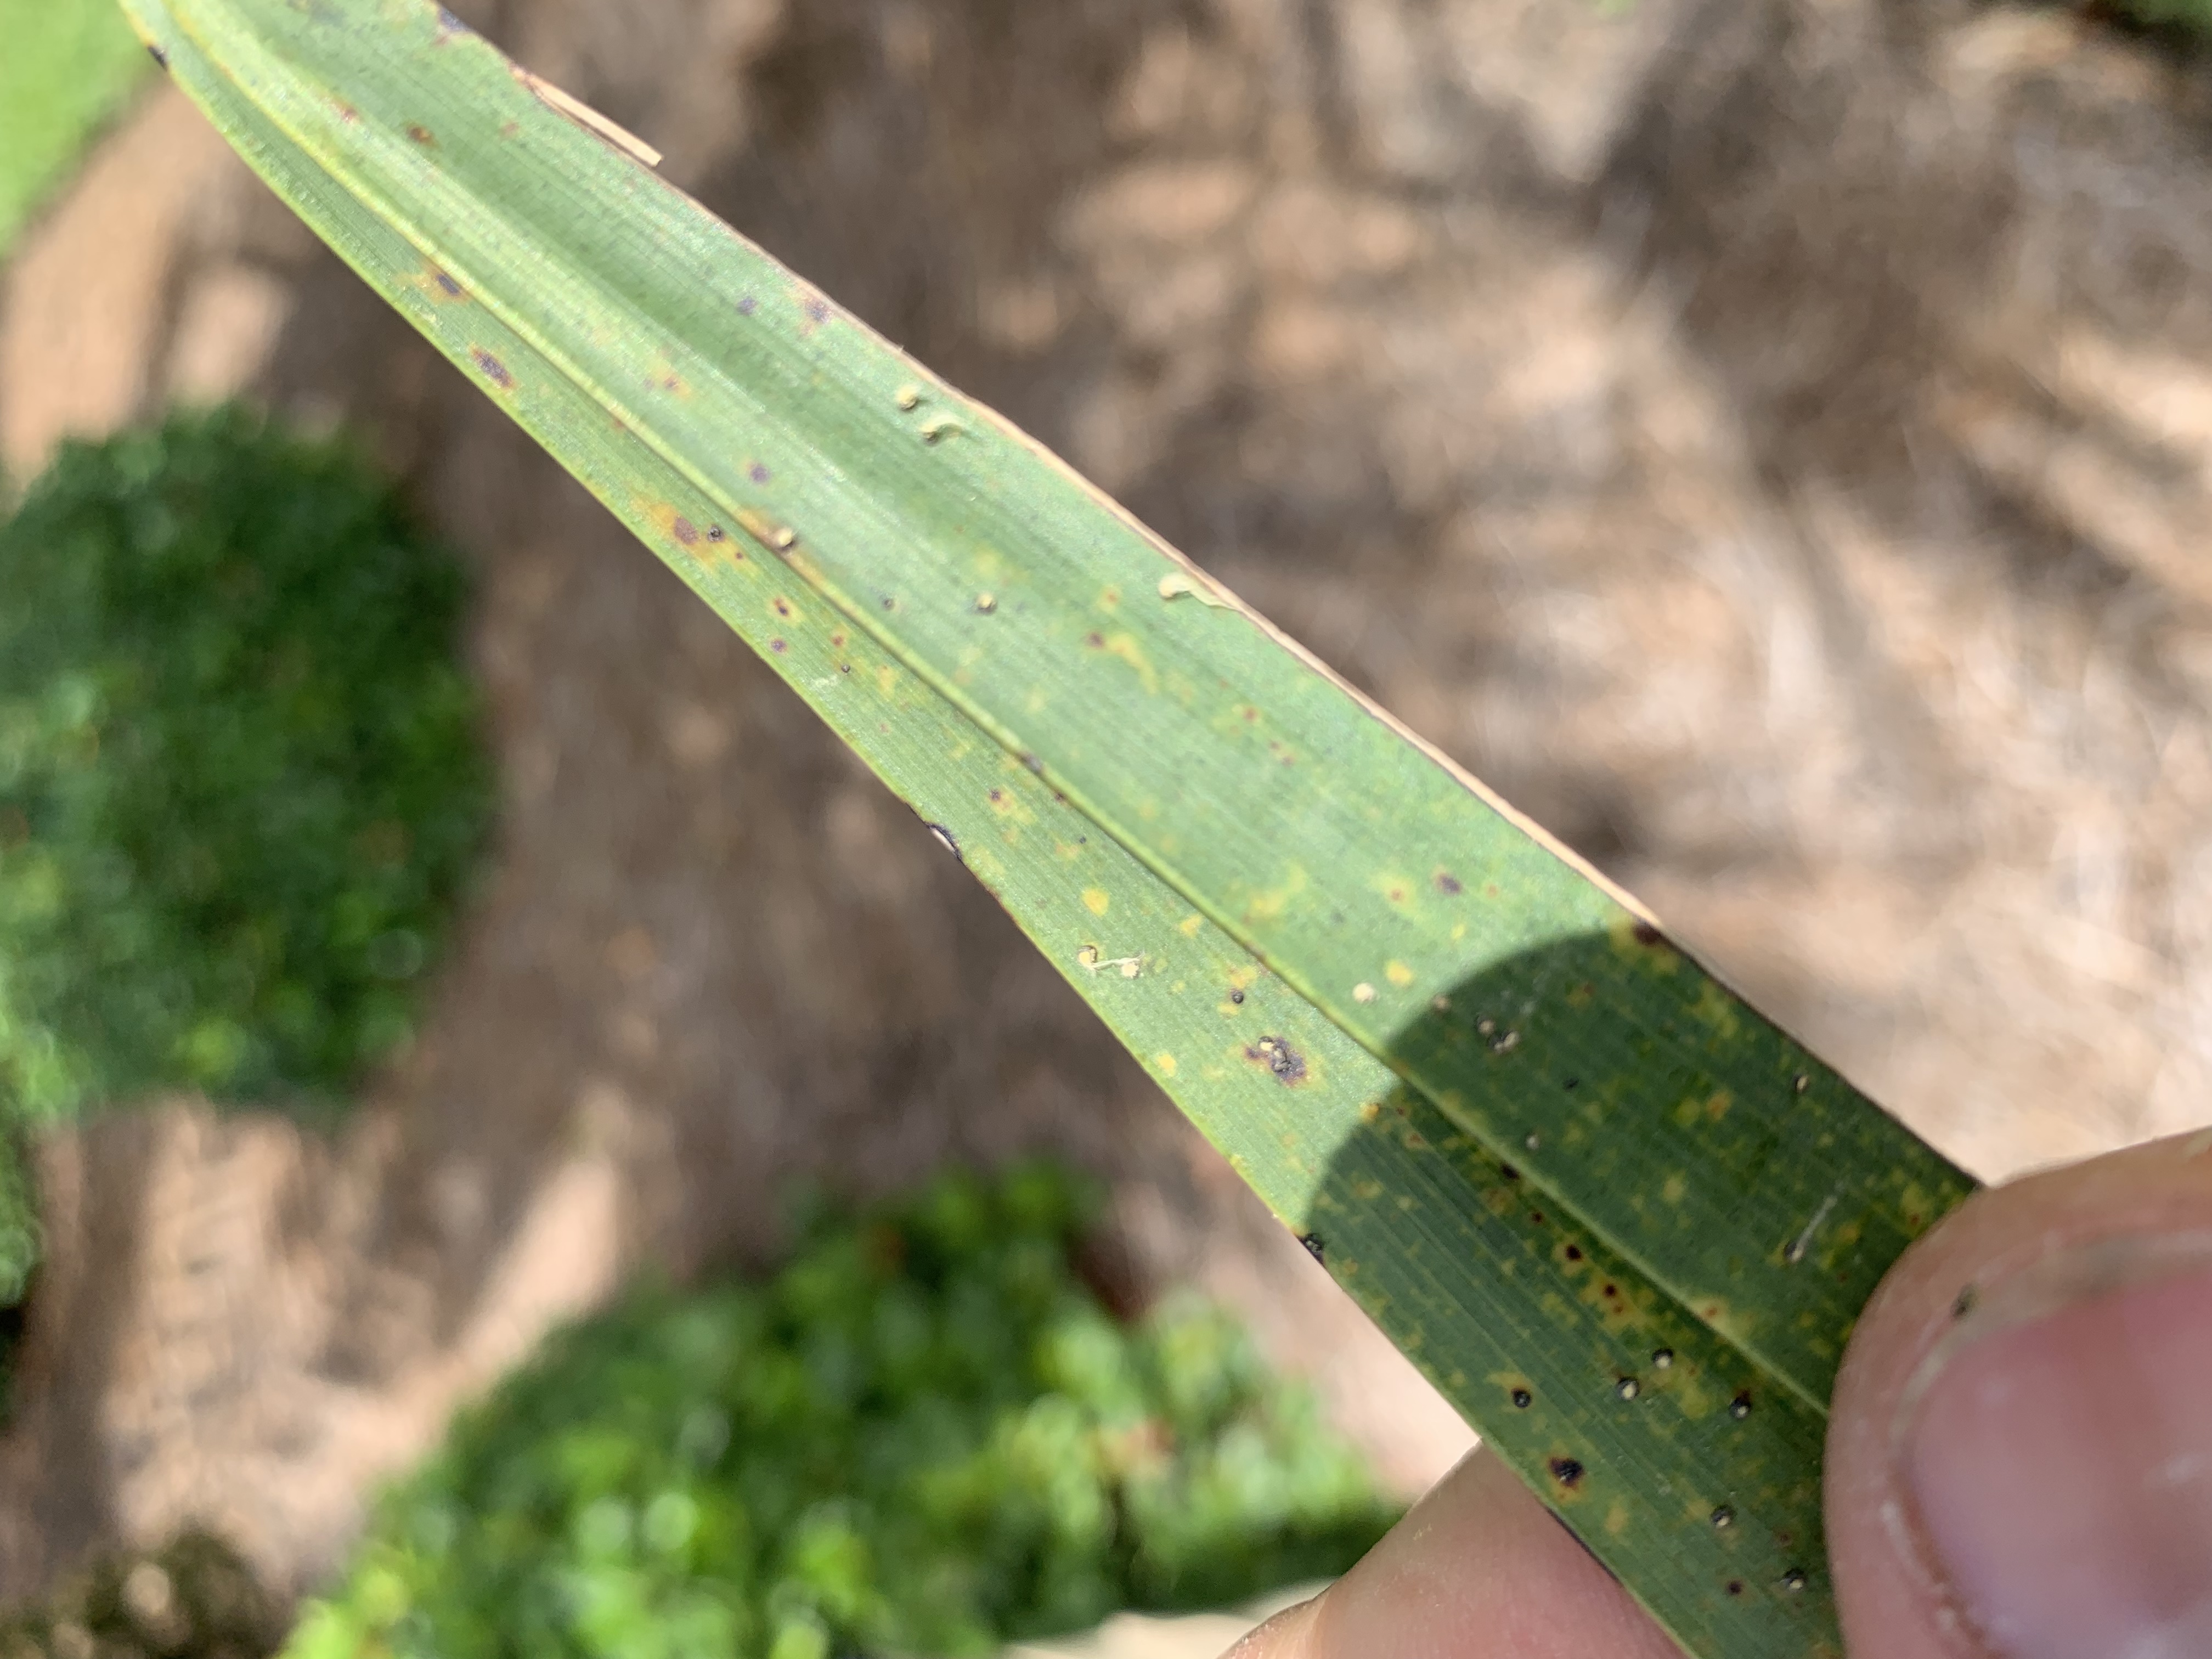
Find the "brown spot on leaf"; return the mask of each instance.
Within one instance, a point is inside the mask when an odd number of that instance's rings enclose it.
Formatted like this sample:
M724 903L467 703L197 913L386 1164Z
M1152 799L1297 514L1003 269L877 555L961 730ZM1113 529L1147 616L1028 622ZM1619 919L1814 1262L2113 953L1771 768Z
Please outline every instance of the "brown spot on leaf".
M738 301L737 308L741 315L750 317L755 314L757 307L757 301L753 295L744 295Z
M792 609L787 600L779 595L772 602L773 608L779 616L788 619L792 614Z
M427 148L436 148L436 141L433 133L425 126L419 124L411 124L405 130L409 138L416 144Z
M472 348L471 355L476 366L486 379L502 390L511 390L514 384L513 376L499 357L483 347Z
M165 51L157 44L147 43L146 49L152 59L158 66L165 70L168 68L168 58Z
M1647 946L1654 946L1662 942L1662 935L1658 928L1648 921L1638 919L1633 925L1632 931L1633 936L1638 942Z
M449 297L459 297L463 292L462 287L457 280L443 270L434 271L434 280L439 289Z
M678 515L672 520L672 534L679 544L688 546L695 544L699 539L699 532L685 516Z
M1569 1457L1550 1459L1549 1467L1553 1477L1562 1486L1571 1489L1579 1484L1585 1472L1583 1467L1577 1460Z
M1439 891L1448 896L1457 896L1464 890L1463 884L1456 877L1448 872L1439 871L1434 878L1434 883Z
M762 463L756 461L750 465L748 476L756 485L767 485L771 480L771 471Z

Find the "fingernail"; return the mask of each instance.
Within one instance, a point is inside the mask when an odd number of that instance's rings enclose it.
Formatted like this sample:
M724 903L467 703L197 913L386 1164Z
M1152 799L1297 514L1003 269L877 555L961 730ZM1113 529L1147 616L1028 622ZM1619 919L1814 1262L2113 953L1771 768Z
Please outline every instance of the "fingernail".
M1973 1306L1928 1362L1908 1394L1900 1450L1922 1535L1960 1611L2002 1659L2206 1659L2212 1655L2212 1238L2114 1241L2074 1251L2006 1281Z

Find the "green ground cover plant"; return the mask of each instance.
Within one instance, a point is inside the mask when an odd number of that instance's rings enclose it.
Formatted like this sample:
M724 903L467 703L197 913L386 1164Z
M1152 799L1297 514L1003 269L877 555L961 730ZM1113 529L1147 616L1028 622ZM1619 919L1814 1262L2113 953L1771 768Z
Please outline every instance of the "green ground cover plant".
M84 145L121 104L150 66L128 25L107 0L0 0L0 255L4 255L31 215L61 180Z
M389 485L345 442L298 438L238 408L173 417L157 428L66 447L0 527L0 1149L87 1107L189 1089L218 1100L326 1110L411 1031L424 976L441 951L488 822L492 792L473 690L457 654L467 583L457 558L413 526ZM21 1171L0 1159L0 1306L15 1298L33 1249Z
M911 1197L854 1216L823 1212L773 1279L682 1293L648 1291L566 1332L457 1422L436 1458L386 1496L343 1585L305 1614L287 1659L479 1659L530 1655L617 1659L814 1659L988 1656L1012 1638L1078 1630L1118 1609L1209 1607L1346 1569L1396 1518L1304 1389L1272 1376L1227 1315L1188 1298L1171 1298L1131 1326L1115 1321L1072 1265L1093 1207L1081 1182L1053 1165L1030 1164L989 1179L948 1172Z

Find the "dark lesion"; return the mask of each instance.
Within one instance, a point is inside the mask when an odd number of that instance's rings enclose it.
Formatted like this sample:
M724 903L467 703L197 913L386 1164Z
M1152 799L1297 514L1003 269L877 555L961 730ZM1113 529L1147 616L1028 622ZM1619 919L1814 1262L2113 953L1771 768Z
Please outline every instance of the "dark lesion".
M1264 1064L1278 1081L1287 1086L1294 1086L1304 1081L1308 1074L1306 1060L1281 1036L1267 1036L1260 1038L1245 1050L1247 1059L1259 1064Z

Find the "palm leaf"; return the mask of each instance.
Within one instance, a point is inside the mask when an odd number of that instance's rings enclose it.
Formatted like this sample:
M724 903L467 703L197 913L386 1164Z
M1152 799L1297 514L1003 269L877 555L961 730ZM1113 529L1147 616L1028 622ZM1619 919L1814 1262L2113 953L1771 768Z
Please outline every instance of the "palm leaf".
M1969 1191L1969 1182L1668 942L1638 906L1353 691L1023 434L943 384L652 173L637 149L422 0L125 0L144 37L252 166L376 289L590 488L772 665L933 828L1337 1279L1613 1571L1700 1659L1764 1659L1839 1651L1820 1539L1820 1452L1833 1372L1859 1308L1898 1252Z

